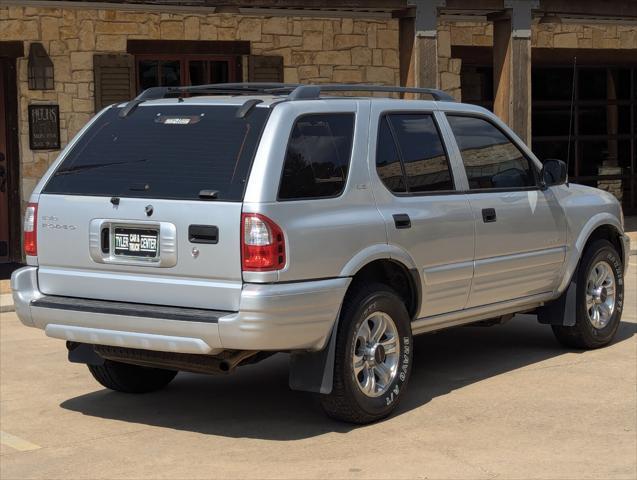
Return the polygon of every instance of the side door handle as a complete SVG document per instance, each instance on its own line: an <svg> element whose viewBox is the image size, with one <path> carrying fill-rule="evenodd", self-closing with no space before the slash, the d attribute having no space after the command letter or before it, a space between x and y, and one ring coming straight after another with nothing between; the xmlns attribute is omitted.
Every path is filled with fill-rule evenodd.
<svg viewBox="0 0 637 480"><path fill-rule="evenodd" d="M402 213L400 214L393 214L394 224L395 222L395 227L398 229L406 229L411 228L411 221L409 215Z"/></svg>
<svg viewBox="0 0 637 480"><path fill-rule="evenodd" d="M219 237L218 227L209 225L190 225L188 231L188 238L191 243L208 244L217 244Z"/></svg>
<svg viewBox="0 0 637 480"><path fill-rule="evenodd" d="M496 222L497 218L495 209L493 208L484 208L486 209L482 209L482 214L483 222L485 223L489 223Z"/></svg>

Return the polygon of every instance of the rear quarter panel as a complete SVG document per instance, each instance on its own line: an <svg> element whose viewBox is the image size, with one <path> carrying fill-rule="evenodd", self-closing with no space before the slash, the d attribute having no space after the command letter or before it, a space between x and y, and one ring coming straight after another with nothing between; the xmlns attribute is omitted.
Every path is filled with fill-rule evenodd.
<svg viewBox="0 0 637 480"><path fill-rule="evenodd" d="M247 188L243 211L264 214L276 222L285 231L287 254L286 268L276 273L244 272L244 280L250 282L277 281L294 281L337 277L344 274L347 265L357 254L374 246L387 244L385 226L375 204L371 188L367 157L368 151L369 101L314 100L306 102L292 102L280 105L274 109L262 138ZM356 113L353 148L348 178L344 191L340 196L333 198L277 201L277 195L289 134L295 121L299 116L314 113L348 113Z"/></svg>

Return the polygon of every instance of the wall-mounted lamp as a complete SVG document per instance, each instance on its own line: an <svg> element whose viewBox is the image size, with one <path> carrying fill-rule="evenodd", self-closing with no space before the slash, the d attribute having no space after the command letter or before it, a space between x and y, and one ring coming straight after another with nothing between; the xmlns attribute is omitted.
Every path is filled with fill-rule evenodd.
<svg viewBox="0 0 637 480"><path fill-rule="evenodd" d="M538 23L541 24L561 24L562 20L558 15L549 13L545 13L540 19Z"/></svg>
<svg viewBox="0 0 637 480"><path fill-rule="evenodd" d="M28 88L31 90L50 90L54 89L54 68L53 63L41 43L31 43L30 46L28 61Z"/></svg>

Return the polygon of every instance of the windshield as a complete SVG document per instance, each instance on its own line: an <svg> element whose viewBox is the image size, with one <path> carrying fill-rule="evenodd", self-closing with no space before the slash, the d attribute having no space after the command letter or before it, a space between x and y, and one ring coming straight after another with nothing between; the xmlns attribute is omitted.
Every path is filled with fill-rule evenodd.
<svg viewBox="0 0 637 480"><path fill-rule="evenodd" d="M97 196L113 196L176 199L198 199L202 190L217 191L216 198L222 201L242 201L247 178L269 110L265 108L256 108L245 118L236 118L237 106L202 106L173 105L169 106L141 106L126 118L119 118L119 108L112 108L106 111L77 142L45 186L43 193Z"/></svg>

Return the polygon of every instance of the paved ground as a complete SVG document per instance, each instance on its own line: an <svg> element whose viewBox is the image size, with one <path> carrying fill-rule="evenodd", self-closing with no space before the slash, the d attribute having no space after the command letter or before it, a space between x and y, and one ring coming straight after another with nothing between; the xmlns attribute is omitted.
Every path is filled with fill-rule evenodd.
<svg viewBox="0 0 637 480"><path fill-rule="evenodd" d="M128 396L103 390L91 379L84 366L66 363L64 344L20 325L13 313L3 313L0 323L0 430L0 478L190 478L217 477L244 478L507 478L578 479L637 478L637 329L637 258L632 256L624 317L616 343L605 349L582 353L565 351L554 341L550 329L536 323L532 317L519 316L504 327L460 328L416 339L415 368L408 396L392 419L370 426L355 428L327 420L311 395L287 390L287 357L283 354L224 378L182 374L164 391L143 396Z"/></svg>

